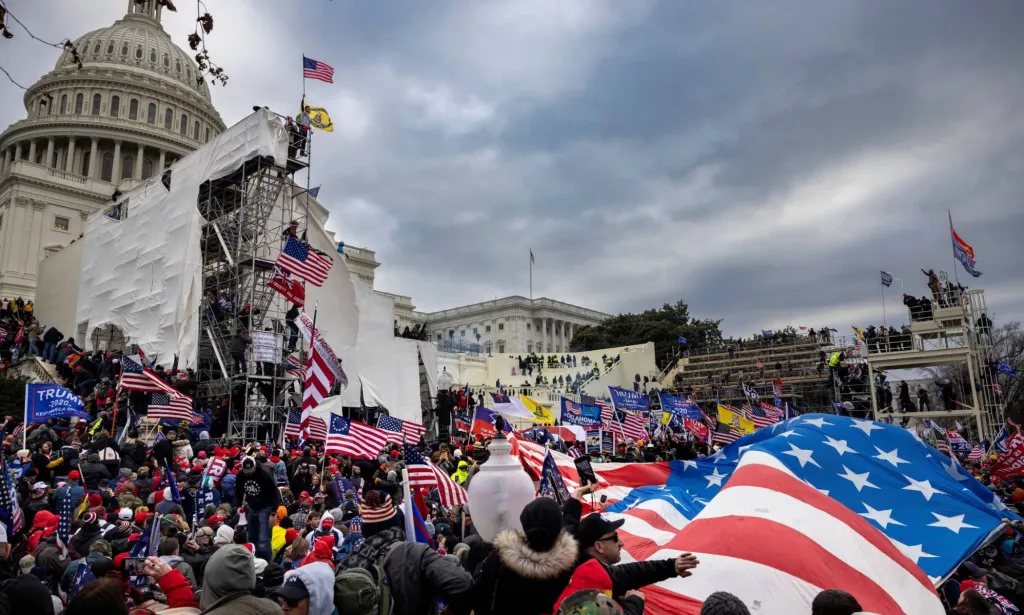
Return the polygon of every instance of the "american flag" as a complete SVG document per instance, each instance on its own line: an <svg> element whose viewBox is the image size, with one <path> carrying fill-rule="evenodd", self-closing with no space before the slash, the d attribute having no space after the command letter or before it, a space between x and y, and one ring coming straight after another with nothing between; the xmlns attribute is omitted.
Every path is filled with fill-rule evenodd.
<svg viewBox="0 0 1024 615"><path fill-rule="evenodd" d="M354 458L369 459L375 459L388 442L388 436L384 431L352 420L332 413L326 441L326 453L331 454L343 454Z"/></svg>
<svg viewBox="0 0 1024 615"><path fill-rule="evenodd" d="M303 75L304 79L311 79L320 80L329 83L333 83L333 79L334 69L325 63L303 56Z"/></svg>
<svg viewBox="0 0 1024 615"><path fill-rule="evenodd" d="M285 362L286 373L297 378L304 378L304 374L305 370L301 363L300 359L294 355L287 355Z"/></svg>
<svg viewBox="0 0 1024 615"><path fill-rule="evenodd" d="M944 612L933 588L1000 527L1001 505L981 484L897 427L842 417L813 414L791 419L756 434L712 457L668 463L592 464L599 483L595 498L608 495L606 518L626 521L619 531L625 558L632 561L664 560L689 550L701 561L689 579L674 578L645 587L647 613L697 615L705 598L715 590L733 593L749 606L759 602L764 613L810 613L810 602L822 587L840 587L856 595L865 612L932 615ZM538 481L546 451L541 445L516 438L513 446L527 472ZM569 456L551 452L569 490L579 486L578 474ZM723 544L721 536L738 537Z"/></svg>
<svg viewBox="0 0 1024 615"><path fill-rule="evenodd" d="M377 428L385 431L388 435L389 441L399 444L407 442L414 443L418 443L420 439L425 432L425 426L410 421L406 421L386 414L382 414L378 416Z"/></svg>
<svg viewBox="0 0 1024 615"><path fill-rule="evenodd" d="M304 431L309 432L309 422L312 410L318 406L328 394L335 381L335 376L327 364L327 360L320 351L319 346L314 344L306 368L303 394L301 424Z"/></svg>
<svg viewBox="0 0 1024 615"><path fill-rule="evenodd" d="M712 443L721 444L728 444L734 442L743 436L726 422L719 421L712 431Z"/></svg>
<svg viewBox="0 0 1024 615"><path fill-rule="evenodd" d="M785 418L785 411L762 401L759 405L751 409L751 420L755 423L755 428L759 429L770 426Z"/></svg>
<svg viewBox="0 0 1024 615"><path fill-rule="evenodd" d="M289 236L284 247L275 264L282 269L301 277L313 285L318 287L323 285L333 264L331 259L318 253L305 243Z"/></svg>
<svg viewBox="0 0 1024 615"><path fill-rule="evenodd" d="M967 457L967 461L972 462L980 460L983 456L985 451L981 443L974 445Z"/></svg>
<svg viewBox="0 0 1024 615"><path fill-rule="evenodd" d="M151 399L148 409L148 417L158 419L181 420L192 422L193 418L193 399L183 395L176 398L164 393L153 393Z"/></svg>
<svg viewBox="0 0 1024 615"><path fill-rule="evenodd" d="M441 505L446 508L467 503L469 499L464 488L457 484L447 475L428 460L424 456L417 448L405 443L404 448L405 461L408 474L410 487L425 487L430 488L437 487L440 497Z"/></svg>
<svg viewBox="0 0 1024 615"><path fill-rule="evenodd" d="M127 390L149 392L158 391L166 393L172 397L180 397L181 394L161 379L148 367L144 367L128 357L121 357L120 361L123 369L121 377L121 387Z"/></svg>
<svg viewBox="0 0 1024 615"><path fill-rule="evenodd" d="M67 555L70 544L70 534L71 524L74 508L78 504L71 499L72 485L68 484L58 490L58 494L62 495L62 497L57 497L57 511L59 518L57 533L57 543L61 548L63 554Z"/></svg>
<svg viewBox="0 0 1024 615"><path fill-rule="evenodd" d="M1 327L0 328L0 342L4 341L5 340L7 335L7 331Z"/></svg>
<svg viewBox="0 0 1024 615"><path fill-rule="evenodd" d="M18 502L18 495L14 485L13 478L1 453L0 456L0 472L2 476L0 480L0 507L3 511L3 521L7 526L9 541L15 533L20 532L23 527L23 516L21 508ZM0 441L3 441L3 434L0 430Z"/></svg>
<svg viewBox="0 0 1024 615"><path fill-rule="evenodd" d="M645 420L641 415L623 410L614 410L610 402L603 400L595 400L595 404L601 408L602 423L604 428L621 435L634 441L640 441L650 439L645 426Z"/></svg>
<svg viewBox="0 0 1024 615"><path fill-rule="evenodd" d="M302 412L300 408L289 408L285 429L284 433L285 437L291 437L321 441L326 441L327 437L327 428L325 422L321 419L317 417L310 417L308 424L308 434L303 438L301 426L301 416Z"/></svg>

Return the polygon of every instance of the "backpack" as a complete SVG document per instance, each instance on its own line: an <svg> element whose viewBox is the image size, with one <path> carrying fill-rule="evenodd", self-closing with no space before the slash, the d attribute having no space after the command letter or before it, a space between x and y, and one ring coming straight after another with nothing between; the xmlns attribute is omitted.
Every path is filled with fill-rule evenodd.
<svg viewBox="0 0 1024 615"><path fill-rule="evenodd" d="M334 603L339 615L391 615L394 607L394 603L384 566L387 559L400 543L396 543L388 548L373 564L371 569L359 567L344 568L337 573L334 586Z"/></svg>
<svg viewBox="0 0 1024 615"><path fill-rule="evenodd" d="M233 498L235 494L236 475L232 474L226 474L222 480L222 492L224 497Z"/></svg>

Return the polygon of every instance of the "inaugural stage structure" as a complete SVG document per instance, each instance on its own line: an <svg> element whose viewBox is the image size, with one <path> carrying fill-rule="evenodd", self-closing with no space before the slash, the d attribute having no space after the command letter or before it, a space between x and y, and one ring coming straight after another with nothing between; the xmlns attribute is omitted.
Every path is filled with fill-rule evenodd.
<svg viewBox="0 0 1024 615"><path fill-rule="evenodd" d="M871 386L871 402L875 420L914 418L944 419L948 418L973 420L980 438L993 439L1004 421L998 399L992 351L991 323L983 290L969 290L935 297L931 314L911 313L909 341L905 336L869 342L867 362L872 383L876 373L891 370L946 369L945 377L955 377L962 386L958 387L965 397L951 402L949 410L934 407L922 412L890 412L878 398L877 387ZM946 405L944 399L932 406Z"/></svg>

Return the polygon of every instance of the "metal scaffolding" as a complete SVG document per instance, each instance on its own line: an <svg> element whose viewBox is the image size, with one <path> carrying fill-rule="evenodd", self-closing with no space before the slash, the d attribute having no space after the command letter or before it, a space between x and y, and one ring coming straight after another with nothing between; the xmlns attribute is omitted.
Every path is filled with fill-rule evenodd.
<svg viewBox="0 0 1024 615"><path fill-rule="evenodd" d="M206 222L202 230L203 294L200 311L200 342L197 377L200 403L214 409L215 416L227 413L226 435L246 442L265 439L276 440L286 420L288 407L295 404L301 382L286 373L283 364L287 339L285 313L291 305L268 286L275 273L274 263L281 250L283 237L294 215L292 174L306 166L290 159L284 166L270 158L259 157L247 161L234 174L201 185L198 207ZM265 347L272 337L277 361L258 363L253 362L252 342L258 337ZM244 342L245 352L237 352Z"/></svg>

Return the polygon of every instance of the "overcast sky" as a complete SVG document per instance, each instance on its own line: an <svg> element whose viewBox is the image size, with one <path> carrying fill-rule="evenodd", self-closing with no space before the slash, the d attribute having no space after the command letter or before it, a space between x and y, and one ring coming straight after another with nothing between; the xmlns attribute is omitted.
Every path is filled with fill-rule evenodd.
<svg viewBox="0 0 1024 615"><path fill-rule="evenodd" d="M950 208L959 233L975 247L982 278L965 283L985 289L996 321L1023 316L1024 152L1024 5L1017 1L900 3L860 0L741 2L570 0L367 2L363 0L206 0L216 24L208 40L211 56L231 76L227 88L214 87L214 102L229 125L262 103L286 114L299 108L302 53L336 67L335 84L308 82L308 101L331 111L337 130L315 138L312 177L340 240L377 250L377 289L411 296L419 309L431 311L529 291L528 249L536 253L533 293L611 313L641 310L684 298L694 316L723 318L725 331L736 335L792 324L840 328L881 322L880 269L906 280L906 292L925 294L921 266L954 271L946 211ZM4 0L11 10L42 38L74 38L123 16L127 0ZM32 83L52 67L60 52L31 41L18 26L13 41L0 40L0 64L24 83ZM164 19L167 31L184 48L194 17L193 0L175 0L180 12ZM20 90L0 82L0 127L24 117ZM896 286L887 293L890 322L900 306Z"/></svg>

